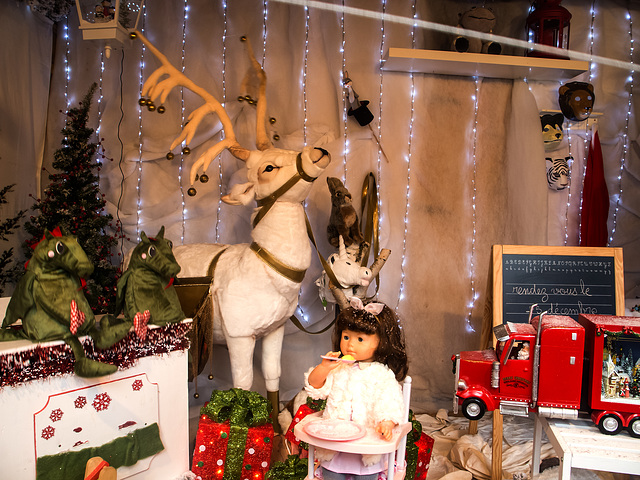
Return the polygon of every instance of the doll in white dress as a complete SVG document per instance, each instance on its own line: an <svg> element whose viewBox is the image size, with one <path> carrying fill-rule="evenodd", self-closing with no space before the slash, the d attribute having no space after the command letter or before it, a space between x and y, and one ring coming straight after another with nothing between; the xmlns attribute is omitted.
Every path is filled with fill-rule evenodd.
<svg viewBox="0 0 640 480"><path fill-rule="evenodd" d="M350 301L351 307L340 312L336 321L333 334L333 351L329 351L321 363L307 372L305 376L305 390L312 399L327 399L323 418L353 421L365 427L374 428L385 440L390 440L395 426L408 420L404 417L404 402L400 383L407 375L408 366L403 332L396 316L389 307L381 303L370 303L364 306L359 298L352 297ZM321 464L321 472L324 480L375 480L380 472L386 471L385 459L380 455L363 455L317 449L317 457ZM341 355L354 357L355 362L337 360Z"/></svg>

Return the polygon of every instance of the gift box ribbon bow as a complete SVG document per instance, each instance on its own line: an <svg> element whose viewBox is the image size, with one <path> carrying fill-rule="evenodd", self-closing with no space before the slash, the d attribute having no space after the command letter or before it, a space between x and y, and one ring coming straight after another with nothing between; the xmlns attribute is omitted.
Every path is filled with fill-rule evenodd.
<svg viewBox="0 0 640 480"><path fill-rule="evenodd" d="M222 423L229 421L230 425L235 426L253 427L263 425L269 421L270 405L266 398L260 395L259 393L236 388L224 391L213 390L210 401L201 409L201 414L205 414L215 422Z"/></svg>

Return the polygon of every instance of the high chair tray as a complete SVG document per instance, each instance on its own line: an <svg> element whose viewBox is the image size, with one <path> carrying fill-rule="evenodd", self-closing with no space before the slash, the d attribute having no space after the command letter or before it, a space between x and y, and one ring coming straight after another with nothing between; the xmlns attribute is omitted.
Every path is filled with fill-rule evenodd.
<svg viewBox="0 0 640 480"><path fill-rule="evenodd" d="M411 431L412 426L410 422L399 425L394 428L392 439L387 441L373 428L366 428L364 436L353 440L343 441L329 440L318 438L307 433L305 426L310 423L321 419L321 413L319 412L307 416L300 421L294 428L294 434L298 439L316 447L321 447L331 450L352 453L383 454L392 452L396 450L401 440L407 433Z"/></svg>

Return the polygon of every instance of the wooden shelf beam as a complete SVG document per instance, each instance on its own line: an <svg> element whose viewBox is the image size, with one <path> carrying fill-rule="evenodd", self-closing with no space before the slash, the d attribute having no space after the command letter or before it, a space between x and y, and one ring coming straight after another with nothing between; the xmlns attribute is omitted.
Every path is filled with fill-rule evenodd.
<svg viewBox="0 0 640 480"><path fill-rule="evenodd" d="M534 57L464 53L449 51L427 50L390 47L383 60L381 70L420 73L514 79L519 78L528 78L534 80L569 80L582 73L588 71L588 62L584 61L553 59Z"/></svg>

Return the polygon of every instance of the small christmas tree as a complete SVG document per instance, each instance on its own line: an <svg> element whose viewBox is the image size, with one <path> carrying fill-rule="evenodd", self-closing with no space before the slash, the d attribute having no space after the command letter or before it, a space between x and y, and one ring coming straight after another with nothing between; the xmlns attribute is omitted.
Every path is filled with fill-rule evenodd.
<svg viewBox="0 0 640 480"><path fill-rule="evenodd" d="M121 270L112 264L113 250L117 243L116 235L120 232L119 224L115 229L112 224L113 217L105 212L106 202L99 191L98 178L94 171L99 169L101 163L94 160L98 145L89 141L95 130L87 127L88 112L96 86L95 82L78 107L69 110L65 127L62 130L63 137L61 148L55 152L52 165L59 173L49 174L50 183L44 193L44 198L37 199L32 209L40 212L39 216L31 216L24 229L33 237L25 243L29 251L42 239L45 229L52 230L58 226L75 236L94 266L94 272L87 281L85 294L94 313L108 313L114 310L116 285Z"/></svg>
<svg viewBox="0 0 640 480"><path fill-rule="evenodd" d="M11 265L13 254L13 247L0 253L0 297L4 292L5 286L9 283L14 283L18 278L23 270L22 265ZM21 209L14 217L6 219L0 222L0 241L8 241L8 235L13 233L20 227L19 223L27 211ZM4 187L0 191L0 205L7 204L6 195L13 190L15 183Z"/></svg>

